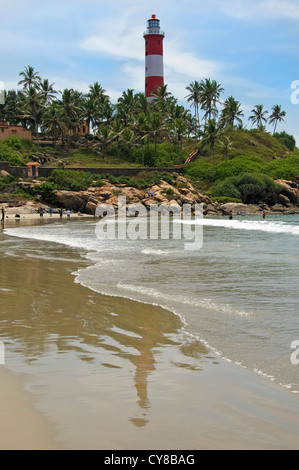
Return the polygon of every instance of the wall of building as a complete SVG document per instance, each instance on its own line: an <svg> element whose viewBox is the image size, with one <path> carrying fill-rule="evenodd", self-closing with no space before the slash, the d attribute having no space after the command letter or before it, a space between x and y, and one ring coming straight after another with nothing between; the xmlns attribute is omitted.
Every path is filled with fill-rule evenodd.
<svg viewBox="0 0 299 470"><path fill-rule="evenodd" d="M9 162L1 161L0 162L0 171L3 170L15 176L22 178L27 178L28 172L27 167L25 166L11 166Z"/></svg>
<svg viewBox="0 0 299 470"><path fill-rule="evenodd" d="M16 136L22 138L29 139L27 140L32 140L32 135L31 131L21 126L9 126L5 124L0 124L0 141L1 141L9 137Z"/></svg>
<svg viewBox="0 0 299 470"><path fill-rule="evenodd" d="M141 172L146 172L148 173L153 171L166 172L172 173L175 172L180 173L180 169L168 168L151 168L147 167L145 168L68 168L74 171L83 171L98 175L104 175L109 174L116 177L123 176L137 176ZM8 162L0 161L0 170L3 170L15 176L23 178L28 178L28 170L26 166L13 166ZM55 168L39 167L38 172L39 177L43 177L48 178L51 174Z"/></svg>

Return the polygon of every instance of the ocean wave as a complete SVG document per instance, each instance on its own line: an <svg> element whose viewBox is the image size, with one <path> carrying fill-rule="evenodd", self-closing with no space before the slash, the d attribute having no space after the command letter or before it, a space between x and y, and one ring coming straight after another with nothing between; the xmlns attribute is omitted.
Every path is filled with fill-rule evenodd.
<svg viewBox="0 0 299 470"><path fill-rule="evenodd" d="M179 253L182 251L180 250L166 250L150 248L146 248L142 250L141 251L142 254L155 255L165 255L170 254Z"/></svg>
<svg viewBox="0 0 299 470"><path fill-rule="evenodd" d="M267 221L245 220L241 220L237 219L233 220L219 219L215 219L201 218L203 219L189 220L182 220L182 221L178 219L174 220L174 223L180 223L188 225L199 225L213 227L217 227L233 229L241 230L260 231L272 233L282 233L286 234L299 235L299 225L293 225L280 221Z"/></svg>
<svg viewBox="0 0 299 470"><path fill-rule="evenodd" d="M126 291L140 295L144 295L153 299L162 301L164 306L166 301L169 306L174 303L177 305L185 305L197 308L204 308L204 309L216 311L232 315L249 316L257 316L257 313L241 310L237 309L232 306L228 304L218 304L213 301L209 299L195 299L189 298L179 295L172 295L160 292L155 289L150 287L140 286L128 284L118 283L116 288Z"/></svg>

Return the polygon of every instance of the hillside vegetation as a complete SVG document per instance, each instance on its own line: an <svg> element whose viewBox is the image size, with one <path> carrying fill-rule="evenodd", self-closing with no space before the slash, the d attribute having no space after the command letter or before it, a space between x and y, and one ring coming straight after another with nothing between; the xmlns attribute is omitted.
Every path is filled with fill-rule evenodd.
<svg viewBox="0 0 299 470"><path fill-rule="evenodd" d="M0 120L12 125L21 125L32 131L34 144L13 137L0 143L0 160L7 160L13 165L23 165L32 160L51 167L101 168L110 167L140 167L160 168L181 166L184 175L191 180L196 188L214 198L228 198L245 201L274 201L279 188L274 181L278 179L291 179L299 174L298 157L294 137L280 130L286 119L286 113L278 103L267 110L262 104L256 104L245 119L241 103L234 96L225 96L225 90L219 82L211 78L205 78L187 85L184 99L191 109L185 108L164 84L153 92L151 101L142 93L127 88L114 103L98 81L89 85L87 93L72 89L56 90L54 84L41 77L34 67L28 66L19 73L21 89L6 91L5 103L0 105ZM189 154L198 149L196 160L184 165ZM76 183L68 185L76 188ZM52 147L45 147L49 142Z"/></svg>

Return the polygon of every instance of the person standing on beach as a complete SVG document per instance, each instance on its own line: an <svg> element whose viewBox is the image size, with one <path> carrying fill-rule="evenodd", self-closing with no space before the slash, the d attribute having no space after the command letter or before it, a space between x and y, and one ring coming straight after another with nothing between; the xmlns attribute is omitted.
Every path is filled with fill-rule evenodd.
<svg viewBox="0 0 299 470"><path fill-rule="evenodd" d="M232 211L230 211L229 215L229 219L232 219L233 217Z"/></svg>
<svg viewBox="0 0 299 470"><path fill-rule="evenodd" d="M39 213L40 211L40 217L43 217L43 208L40 208Z"/></svg>
<svg viewBox="0 0 299 470"><path fill-rule="evenodd" d="M1 211L2 215L1 218L1 222L4 223L5 217L5 211L3 207L2 207Z"/></svg>
<svg viewBox="0 0 299 470"><path fill-rule="evenodd" d="M59 212L60 217L64 216L63 215L63 212L62 207Z"/></svg>
<svg viewBox="0 0 299 470"><path fill-rule="evenodd" d="M67 209L67 217L70 217L70 211L71 210Z"/></svg>
<svg viewBox="0 0 299 470"><path fill-rule="evenodd" d="M53 210L51 207L49 210L50 217L52 217L53 211Z"/></svg>

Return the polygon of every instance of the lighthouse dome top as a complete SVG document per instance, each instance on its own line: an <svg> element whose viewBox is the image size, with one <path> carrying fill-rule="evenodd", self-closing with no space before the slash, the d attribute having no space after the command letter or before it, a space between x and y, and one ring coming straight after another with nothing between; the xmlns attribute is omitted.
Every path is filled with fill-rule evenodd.
<svg viewBox="0 0 299 470"><path fill-rule="evenodd" d="M165 36L165 32L160 29L160 20L155 17L157 16L153 14L151 18L147 21L147 29L144 33L143 36L145 36L151 34L158 34L164 36Z"/></svg>

